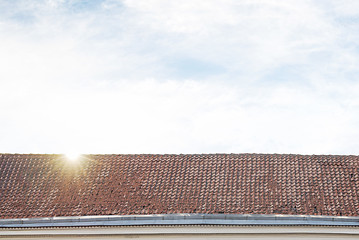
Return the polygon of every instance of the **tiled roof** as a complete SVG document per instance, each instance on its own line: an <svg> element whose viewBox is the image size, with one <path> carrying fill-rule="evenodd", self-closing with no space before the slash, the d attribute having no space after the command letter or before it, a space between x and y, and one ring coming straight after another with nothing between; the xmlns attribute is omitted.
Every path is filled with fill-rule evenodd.
<svg viewBox="0 0 359 240"><path fill-rule="evenodd" d="M205 154L183 155L84 155L78 164L69 164L62 155L28 154L0 154L0 218L25 218L63 216L109 215L153 214L170 213L216 213L255 214L273 214L359 216L359 156L305 155L261 154Z"/></svg>

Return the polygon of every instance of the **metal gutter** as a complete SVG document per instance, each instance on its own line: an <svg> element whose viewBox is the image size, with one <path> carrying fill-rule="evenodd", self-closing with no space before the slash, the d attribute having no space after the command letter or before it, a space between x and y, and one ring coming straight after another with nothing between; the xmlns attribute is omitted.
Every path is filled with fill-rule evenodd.
<svg viewBox="0 0 359 240"><path fill-rule="evenodd" d="M121 226L162 225L268 225L301 226L305 225L310 226L359 226L359 217L325 216L301 215L267 215L245 214L159 214L155 215L119 215L97 216L63 217L33 218L9 219L0 219L0 228L14 228L49 227L75 227L98 226Z"/></svg>

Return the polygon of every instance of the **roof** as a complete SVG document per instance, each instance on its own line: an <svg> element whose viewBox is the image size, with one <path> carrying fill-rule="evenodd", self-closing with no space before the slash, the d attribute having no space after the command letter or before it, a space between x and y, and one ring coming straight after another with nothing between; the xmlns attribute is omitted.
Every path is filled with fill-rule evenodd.
<svg viewBox="0 0 359 240"><path fill-rule="evenodd" d="M359 216L359 199L358 195L359 183L359 156L307 155L261 154L203 154L169 155L82 155L80 163L74 164L67 162L63 155L35 154L0 154L0 219L53 217L60 216L119 215L173 214L179 213L202 214L279 214L304 215Z"/></svg>

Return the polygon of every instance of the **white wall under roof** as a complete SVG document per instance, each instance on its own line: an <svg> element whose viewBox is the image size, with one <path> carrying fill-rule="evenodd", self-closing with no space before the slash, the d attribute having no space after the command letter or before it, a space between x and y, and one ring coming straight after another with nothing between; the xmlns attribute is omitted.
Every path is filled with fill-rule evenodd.
<svg viewBox="0 0 359 240"><path fill-rule="evenodd" d="M359 236L359 227L305 226L225 226L203 225L175 226L171 226L133 226L99 227L82 227L50 228L5 229L5 228L0 229L0 237L3 239L47 239L51 238L62 239L72 239L76 238L85 239L118 239L129 238L152 239L244 239L326 239L330 238L345 239L357 239Z"/></svg>

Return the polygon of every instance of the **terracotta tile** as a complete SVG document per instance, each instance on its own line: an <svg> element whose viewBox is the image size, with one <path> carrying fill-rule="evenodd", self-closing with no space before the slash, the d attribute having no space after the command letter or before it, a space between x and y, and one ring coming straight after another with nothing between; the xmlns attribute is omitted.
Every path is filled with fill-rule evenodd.
<svg viewBox="0 0 359 240"><path fill-rule="evenodd" d="M359 156L353 156L262 154L214 154L172 155L86 155L77 169L68 168L60 155L23 154L0 154L0 218L42 217L117 214L195 213L216 213L297 214L332 215L359 216L359 198L357 193L359 186Z"/></svg>

